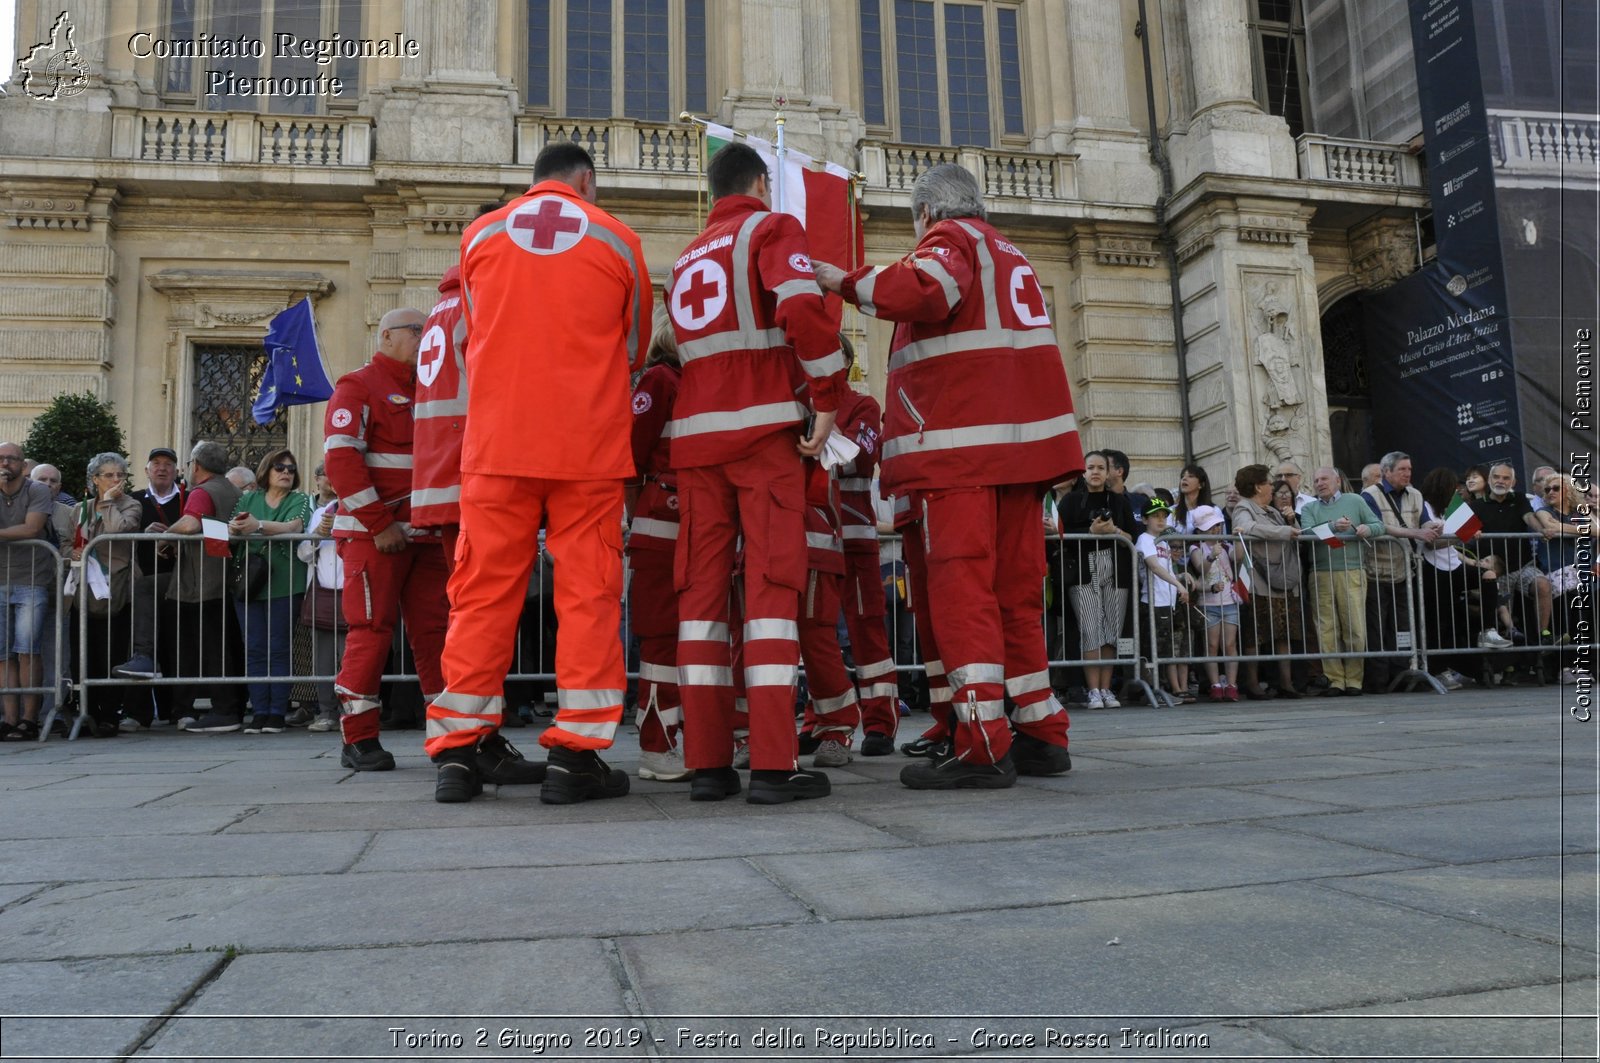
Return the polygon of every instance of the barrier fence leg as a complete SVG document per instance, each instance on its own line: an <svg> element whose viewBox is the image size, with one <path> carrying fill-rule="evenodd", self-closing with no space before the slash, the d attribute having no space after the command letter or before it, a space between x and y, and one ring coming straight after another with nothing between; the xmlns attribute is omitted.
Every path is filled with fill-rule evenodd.
<svg viewBox="0 0 1600 1063"><path fill-rule="evenodd" d="M1422 563L1420 557L1415 557L1406 566L1406 601L1410 622L1411 644L1408 668L1390 682L1389 691L1393 692L1404 684L1407 693L1413 691L1419 682L1430 686L1437 694L1445 695L1448 691L1427 667L1425 610L1418 610L1416 601L1421 585L1420 575L1415 568Z"/></svg>
<svg viewBox="0 0 1600 1063"><path fill-rule="evenodd" d="M1159 686L1159 670L1152 673L1158 676L1157 686L1153 689L1145 677L1146 664L1140 651L1142 625L1139 616L1139 594L1141 559L1133 544L1125 540L1119 540L1120 548L1127 550L1131 556L1129 570L1134 573L1129 590L1130 600L1128 614L1132 619L1131 629L1132 633L1133 685L1141 691L1146 704L1152 707L1171 707L1173 703L1157 696Z"/></svg>

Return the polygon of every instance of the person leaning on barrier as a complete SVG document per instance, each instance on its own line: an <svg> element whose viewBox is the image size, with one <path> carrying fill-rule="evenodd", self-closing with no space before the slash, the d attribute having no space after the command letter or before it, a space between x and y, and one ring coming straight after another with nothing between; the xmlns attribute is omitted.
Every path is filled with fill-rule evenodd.
<svg viewBox="0 0 1600 1063"><path fill-rule="evenodd" d="M1246 641L1254 653L1264 656L1267 649L1279 656L1276 697L1292 699L1302 696L1293 683L1290 662L1286 659L1292 642L1303 639L1301 586L1302 574L1297 540L1300 534L1290 507L1288 518L1273 502L1274 489L1267 466L1254 463L1239 470L1234 482L1241 499L1234 511L1234 529L1243 539L1252 564L1251 598L1246 608ZM1246 694L1253 698L1271 696L1260 688L1257 663L1247 661L1245 669Z"/></svg>
<svg viewBox="0 0 1600 1063"><path fill-rule="evenodd" d="M1457 547L1462 544L1452 537L1443 536L1421 546L1420 601L1426 650L1467 650L1475 646L1482 650L1509 649L1513 644L1494 629L1498 606L1498 582L1492 561L1487 558L1468 559ZM1421 488L1427 521L1439 520L1458 497L1459 478L1448 468L1435 468L1424 477ZM1430 656L1431 673L1448 689L1458 689L1467 677L1451 665L1460 664L1481 678L1484 674L1483 668L1468 663L1472 657ZM1475 603L1481 618L1475 625L1472 612Z"/></svg>
<svg viewBox="0 0 1600 1063"><path fill-rule="evenodd" d="M1397 631L1410 625L1406 602L1408 578L1414 551L1410 542L1432 544L1441 533L1442 522L1425 520L1422 494L1412 485L1413 465L1409 455L1400 451L1387 452L1380 461L1380 478L1361 492L1366 504L1383 523L1386 536L1375 540L1365 552L1363 562L1367 575L1367 625L1369 649L1398 650ZM1406 668L1406 658L1374 658L1367 662L1364 688L1378 694L1385 690L1392 675Z"/></svg>
<svg viewBox="0 0 1600 1063"><path fill-rule="evenodd" d="M23 474L24 455L16 443L0 442L0 551L3 555L0 588L0 654L4 654L3 670L0 674L0 706L4 706L0 727L0 740L31 740L38 737L37 719L42 701L40 693L15 693L16 689L43 686L43 643L50 600L56 585L58 563L47 547L47 525L53 514L55 493L43 484L31 481Z"/></svg>
<svg viewBox="0 0 1600 1063"><path fill-rule="evenodd" d="M1131 555L1115 539L1132 544L1138 532L1126 495L1108 490L1110 463L1103 451L1089 451L1084 457L1083 490L1065 494L1059 508L1062 531L1068 535L1094 535L1104 537L1102 543L1083 539L1062 543L1067 570L1063 579L1080 631L1080 653L1088 661L1112 660L1117 656L1116 645L1127 617L1131 591L1134 587ZM1118 708L1121 704L1112 691L1113 664L1085 665L1088 709Z"/></svg>
<svg viewBox="0 0 1600 1063"><path fill-rule="evenodd" d="M1364 653L1366 649L1366 579L1362 556L1368 540L1383 533L1383 525L1356 495L1339 489L1345 478L1338 469L1326 466L1318 469L1312 479L1317 498L1301 510L1301 526L1309 531L1327 524L1343 545L1335 548L1316 538L1312 550L1313 586L1316 604L1316 629L1328 686L1326 696L1363 694L1364 660L1360 657L1344 657L1344 653Z"/></svg>
<svg viewBox="0 0 1600 1063"><path fill-rule="evenodd" d="M89 494L75 509L74 533L65 541L83 543L72 548L69 555L80 567L75 601L88 615L86 643L80 648L88 678L101 679L109 677L112 662L122 659L129 651L133 586L139 572L134 541L95 544L101 535L139 532L142 514L140 502L127 491L128 464L121 454L107 452L91 457L87 469ZM122 687L89 687L83 693L83 704L97 737L114 737L119 731L119 712L125 699L138 696ZM92 565L102 574L91 580L88 571Z"/></svg>
<svg viewBox="0 0 1600 1063"><path fill-rule="evenodd" d="M1473 511L1480 521L1482 533L1503 536L1486 540L1482 551L1501 557L1506 573L1500 586L1502 604L1510 607L1513 627L1506 634L1515 642L1524 637L1517 623L1526 597L1533 597L1540 642L1549 641L1552 608L1550 580L1538 567L1527 531L1543 535L1543 528L1524 494L1515 490L1517 474L1509 464L1499 463L1489 469L1489 489L1484 497L1471 502Z"/></svg>
<svg viewBox="0 0 1600 1063"><path fill-rule="evenodd" d="M1543 484L1544 508L1535 512L1545 539L1536 546L1537 561L1551 583L1553 632L1558 641L1580 641L1579 619L1589 595L1580 592L1593 590L1595 553L1592 538L1586 551L1580 549L1580 538L1593 536L1592 517L1580 511L1581 496L1572 477L1553 472Z"/></svg>
<svg viewBox="0 0 1600 1063"><path fill-rule="evenodd" d="M332 532L338 509L338 498L326 476L324 463L318 463L314 471L317 507L308 519L307 530L317 538L296 542L296 555L308 568L308 594L312 601L309 611L302 609L301 624L310 628L312 673L319 678L315 682L317 713L307 726L309 731L323 733L339 728L340 706L333 680L327 677L336 674L342 654L346 629L340 599L344 583L344 569Z"/></svg>

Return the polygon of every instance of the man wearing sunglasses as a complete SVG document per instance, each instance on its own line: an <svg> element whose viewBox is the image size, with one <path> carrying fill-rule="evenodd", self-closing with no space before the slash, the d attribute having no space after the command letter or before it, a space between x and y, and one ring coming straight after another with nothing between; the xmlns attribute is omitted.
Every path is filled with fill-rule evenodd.
<svg viewBox="0 0 1600 1063"><path fill-rule="evenodd" d="M340 378L325 408L325 470L339 501L333 529L346 574L342 606L348 629L344 654L335 685L341 704L342 766L359 771L392 771L395 761L379 742L379 689L396 622L403 617L424 697L431 700L444 688L439 664L446 624L445 600L447 572L437 531L410 527L415 369L425 318L417 309L399 307L381 318L378 350L365 366Z"/></svg>

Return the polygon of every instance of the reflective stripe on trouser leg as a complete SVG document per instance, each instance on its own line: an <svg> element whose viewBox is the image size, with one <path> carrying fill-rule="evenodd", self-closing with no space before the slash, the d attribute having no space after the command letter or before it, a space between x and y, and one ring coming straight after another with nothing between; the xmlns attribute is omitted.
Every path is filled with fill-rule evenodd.
<svg viewBox="0 0 1600 1063"><path fill-rule="evenodd" d="M503 699L505 676L510 667L529 580L537 559L537 543L526 531L542 523L545 482L528 478L465 474L461 500L462 517L454 565L446 587L451 610L440 663L446 689L428 707L429 730L424 749L433 757L447 749L472 745L498 727L498 709L491 710L491 699ZM477 726L463 726L451 721L462 716L479 716ZM433 723L436 716L442 721L436 730Z"/></svg>
<svg viewBox="0 0 1600 1063"><path fill-rule="evenodd" d="M653 636L641 637L638 691L638 725L640 747L642 751L663 753L671 750L682 719L681 704L675 663L677 640L675 635L671 637Z"/></svg>
<svg viewBox="0 0 1600 1063"><path fill-rule="evenodd" d="M927 544L927 589L940 656L946 666L957 718L953 735L957 755L972 762L993 763L1008 753L1012 733L1004 715L1005 646L998 597L996 543L998 514L995 488L974 488L929 492L925 497L924 537Z"/></svg>
<svg viewBox="0 0 1600 1063"><path fill-rule="evenodd" d="M937 644L927 590L926 552L919 522L906 527L902 539L903 554L906 565L917 638L924 661L926 683L928 688L932 724L920 737L936 742L944 742L951 734L951 692Z"/></svg>
<svg viewBox="0 0 1600 1063"><path fill-rule="evenodd" d="M837 635L840 577L835 574L813 570L807 576L815 591L807 597L812 601L799 622L799 645L806 672L811 711L810 722L813 736L841 742L848 746L861 717L855 691L845 667ZM745 634L750 635L751 625L747 625Z"/></svg>
<svg viewBox="0 0 1600 1063"><path fill-rule="evenodd" d="M705 769L729 766L733 756L733 658L729 638L729 604L737 527L733 491L718 467L682 470L678 480L681 523L674 558L674 583L678 589L677 678L683 715L683 753L688 769Z"/></svg>
<svg viewBox="0 0 1600 1063"><path fill-rule="evenodd" d="M623 489L621 480L550 482L546 499L547 523L546 547L560 576L555 580L554 601L558 624L556 663L558 709L554 724L541 734L540 743L547 748L558 746L578 750L609 749L622 716L626 669L620 634L623 586L622 533Z"/></svg>
<svg viewBox="0 0 1600 1063"><path fill-rule="evenodd" d="M876 554L855 553L846 551L847 585L855 592L845 594L844 611L860 688L863 731L894 736L898 725L898 693L897 672L890 648L886 623L886 603Z"/></svg>
<svg viewBox="0 0 1600 1063"><path fill-rule="evenodd" d="M1016 707L1010 722L1015 729L1050 744L1067 746L1070 721L1064 708L1054 696L1049 680L1048 649L1040 617L1044 614L1043 586L1047 569L1044 534L1038 515L1038 493L1030 486L1009 486L996 488L996 562L995 585L1004 636L1007 693Z"/></svg>
<svg viewBox="0 0 1600 1063"><path fill-rule="evenodd" d="M403 577L403 554L380 554L371 539L348 539L340 541L337 551L344 564L346 576L345 591L340 600L347 627L344 650L335 682L342 704L341 730L345 744L379 737L379 713L369 711L377 708L380 682L393 642L393 633L400 609L400 593ZM353 698L363 703L358 709L348 707Z"/></svg>

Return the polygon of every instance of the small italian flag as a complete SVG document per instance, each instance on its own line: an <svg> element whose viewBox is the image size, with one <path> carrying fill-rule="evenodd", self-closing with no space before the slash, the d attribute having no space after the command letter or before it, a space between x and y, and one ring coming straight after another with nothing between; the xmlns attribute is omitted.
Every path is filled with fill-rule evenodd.
<svg viewBox="0 0 1600 1063"><path fill-rule="evenodd" d="M863 230L850 172L837 164L819 161L793 149L786 149L782 171L782 202L777 202L779 166L775 146L764 139L739 134L727 127L707 122L704 135L705 160L725 145L740 139L762 157L773 176L774 209L795 216L805 228L812 257L849 271L861 265ZM842 301L835 295L825 297L836 324L842 311Z"/></svg>
<svg viewBox="0 0 1600 1063"><path fill-rule="evenodd" d="M204 546L207 556L228 557L231 553L229 538L229 526L227 522L212 518L206 517L202 519Z"/></svg>
<svg viewBox="0 0 1600 1063"><path fill-rule="evenodd" d="M1330 523L1324 523L1311 529L1311 533L1324 545L1330 548L1337 549L1344 547L1344 543L1337 532L1333 529Z"/></svg>
<svg viewBox="0 0 1600 1063"><path fill-rule="evenodd" d="M1469 541L1476 537L1481 530L1481 522L1469 504L1462 498L1457 496L1445 514L1443 530L1443 534L1463 542Z"/></svg>
<svg viewBox="0 0 1600 1063"><path fill-rule="evenodd" d="M1246 604L1250 602L1253 582L1253 561L1241 535L1238 539L1240 551L1241 561L1232 584L1233 591L1240 604Z"/></svg>

